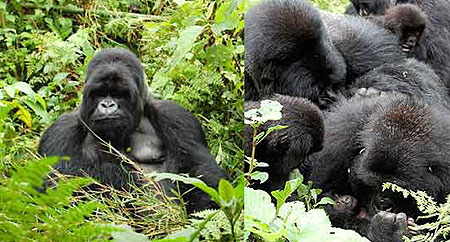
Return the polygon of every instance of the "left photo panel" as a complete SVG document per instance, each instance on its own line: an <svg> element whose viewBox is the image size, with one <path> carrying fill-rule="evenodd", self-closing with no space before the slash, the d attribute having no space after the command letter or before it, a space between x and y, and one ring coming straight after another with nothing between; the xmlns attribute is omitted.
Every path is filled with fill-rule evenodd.
<svg viewBox="0 0 450 242"><path fill-rule="evenodd" d="M236 0L213 1L157 0L84 1L76 0L8 0L0 5L0 241L244 241L244 118L244 13L248 2Z"/></svg>

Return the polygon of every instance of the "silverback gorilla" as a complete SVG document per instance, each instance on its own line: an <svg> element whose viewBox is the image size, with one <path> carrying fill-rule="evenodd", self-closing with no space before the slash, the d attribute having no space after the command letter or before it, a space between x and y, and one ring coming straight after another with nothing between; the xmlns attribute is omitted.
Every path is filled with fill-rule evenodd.
<svg viewBox="0 0 450 242"><path fill-rule="evenodd" d="M88 65L85 85L81 105L77 110L63 115L45 131L40 141L38 152L42 155L51 156L70 156L70 161L61 160L55 167L60 173L78 176L87 175L96 179L102 183L111 185L118 189L130 189L130 184L143 185L138 172L115 155L111 154L100 140L108 142L119 151L135 162L144 163L154 171L159 171L188 174L195 177L200 176L202 180L210 186L216 187L223 174L209 152L201 125L189 112L174 102L163 100L155 100L149 95L147 85L144 79L143 69L137 57L129 51L117 48L104 50L96 54ZM211 202L207 195L195 190L186 195L188 211L199 210L210 207ZM171 185L163 182L164 189L168 192Z"/></svg>

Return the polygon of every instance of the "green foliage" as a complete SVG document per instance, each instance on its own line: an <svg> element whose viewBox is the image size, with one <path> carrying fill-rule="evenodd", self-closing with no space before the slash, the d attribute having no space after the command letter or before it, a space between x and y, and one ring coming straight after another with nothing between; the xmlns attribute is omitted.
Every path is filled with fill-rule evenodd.
<svg viewBox="0 0 450 242"><path fill-rule="evenodd" d="M313 188L313 184L312 181L308 181L307 184L302 183L303 181L303 177L298 170L299 169L295 169L290 175L291 179L295 179L300 180L300 184L297 189L297 196L301 202L302 201L303 201L305 205L307 210L310 210L319 206L330 204L335 204L334 200L330 198L326 197L322 197L320 201L317 200L318 196L322 193L322 190L318 188Z"/></svg>
<svg viewBox="0 0 450 242"><path fill-rule="evenodd" d="M450 232L450 195L447 196L445 203L438 205L434 199L422 191L412 191L402 188L397 185L390 183L384 183L383 186L383 191L389 189L396 192L402 193L403 197L407 198L409 196L413 197L416 201L416 205L418 208L424 215L418 217L418 220L425 219L429 222L418 226L414 229L420 230L422 232L418 235L414 236L411 238L404 236L404 241L418 242L422 242L435 241L439 238L447 239Z"/></svg>
<svg viewBox="0 0 450 242"><path fill-rule="evenodd" d="M92 181L86 178L76 178L63 181L55 188L48 188L46 193L40 193L36 189L43 186L43 179L49 171L51 165L58 161L54 158L47 158L36 161L29 162L26 166L19 167L11 173L11 177L3 180L0 189L0 230L2 241L66 241L68 237L75 241L107 241L108 235L117 229L98 223L90 222L87 220L96 210L107 209L100 204L92 201L79 201L75 204L73 203L72 193L81 186L86 185Z"/></svg>
<svg viewBox="0 0 450 242"><path fill-rule="evenodd" d="M137 0L9 0L0 3L0 114L0 182L7 178L14 167L20 166L36 155L36 147L41 132L63 113L71 111L80 104L85 72L87 64L98 50L108 47L122 47L130 49L141 59L151 90L155 97L174 100L192 112L200 121L205 131L209 147L216 160L233 179L242 176L243 162L243 83L244 51L243 40L244 12L250 0L213 1L209 0L193 1L177 0L173 1ZM151 238L159 238L190 223L179 206L144 192L122 193L105 188L110 195L101 197L89 196L89 200L110 207L112 211L104 210L95 213L95 221L124 222L138 228ZM224 200L223 213L227 219L239 217L235 212L240 211L233 199L241 194L225 195L232 190L227 184L223 184L217 193L219 201ZM142 218L137 218L122 205L131 201L140 209L153 211ZM40 219L41 213L32 218Z"/></svg>
<svg viewBox="0 0 450 242"><path fill-rule="evenodd" d="M350 3L350 1L348 0L307 0L316 6L322 9L330 12L339 13L344 13L346 8Z"/></svg>
<svg viewBox="0 0 450 242"><path fill-rule="evenodd" d="M267 131L258 132L259 127L266 122L270 120L277 120L281 119L282 115L282 106L279 102L270 100L261 100L259 108L251 109L245 112L244 115L245 118L244 123L251 126L253 129L253 139L251 157L245 157L245 161L249 164L249 171L245 175L248 181L253 180L257 180L261 183L265 182L268 178L268 173L258 171L254 171L255 168L262 167L268 167L268 164L263 162L258 162L255 157L256 146L266 138L271 132L285 128L287 128L286 126L278 125L273 126L268 128Z"/></svg>
<svg viewBox="0 0 450 242"><path fill-rule="evenodd" d="M46 0L9 0L7 4L0 4L0 80L0 107L6 115L0 116L0 138L0 155L8 156L3 169L10 167L16 160L24 155L24 148L21 144L36 140L39 133L60 115L72 109L80 103L85 66L97 50L107 47L118 46L132 49L141 59L152 90L157 97L175 100L197 116L205 129L210 148L216 159L234 178L241 175L243 154L242 150L243 72L243 14L247 1L160 1L156 4L150 0L93 1L65 0L52 1ZM15 148L11 151L11 142Z"/></svg>
<svg viewBox="0 0 450 242"><path fill-rule="evenodd" d="M157 181L164 179L170 179L173 181L179 181L187 184L191 184L209 195L212 201L214 201L220 207L220 211L204 213L200 213L204 219L201 223L195 223L183 230L170 235L159 242L172 241L198 241L198 236L201 235L201 231L212 224L217 223L218 219L215 218L217 214L222 213L228 221L229 226L225 227L219 227L223 232L219 234L220 238L219 241L223 241L225 238L230 237L226 240L236 241L240 241L242 235L241 230L242 232L243 221L242 216L244 205L244 179L239 179L236 186L233 187L231 183L224 179L220 179L218 190L208 186L204 182L199 179L170 173L156 173L154 175ZM210 223L211 219L215 222Z"/></svg>
<svg viewBox="0 0 450 242"><path fill-rule="evenodd" d="M299 180L288 181L284 190L271 192L277 199L277 208L272 204L269 194L261 190L256 190L246 187L245 190L245 235L247 239L251 234L266 241L296 241L300 242L331 241L335 242L342 241L369 241L353 231L333 228L324 210L320 209L312 209L308 211L303 202L299 201L285 203L285 199L299 184Z"/></svg>

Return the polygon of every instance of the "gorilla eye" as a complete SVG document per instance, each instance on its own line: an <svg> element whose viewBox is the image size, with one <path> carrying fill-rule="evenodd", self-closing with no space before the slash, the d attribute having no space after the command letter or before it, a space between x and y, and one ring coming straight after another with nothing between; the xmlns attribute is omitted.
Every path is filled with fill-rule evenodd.
<svg viewBox="0 0 450 242"><path fill-rule="evenodd" d="M433 170L431 166L429 166L428 169L430 172L431 173L433 173Z"/></svg>
<svg viewBox="0 0 450 242"><path fill-rule="evenodd" d="M90 96L99 97L106 97L108 94L106 92L98 90L95 90L90 92Z"/></svg>
<svg viewBox="0 0 450 242"><path fill-rule="evenodd" d="M116 92L118 93L113 93L112 96L116 98L128 98L132 95L128 92Z"/></svg>

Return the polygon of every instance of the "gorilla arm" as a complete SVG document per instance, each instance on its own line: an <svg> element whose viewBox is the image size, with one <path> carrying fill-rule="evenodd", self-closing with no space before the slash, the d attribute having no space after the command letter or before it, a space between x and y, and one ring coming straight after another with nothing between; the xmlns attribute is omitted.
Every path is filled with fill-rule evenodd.
<svg viewBox="0 0 450 242"><path fill-rule="evenodd" d="M128 189L131 183L138 183L139 179L138 173L128 171L134 169L128 164L118 161L116 156L107 152L97 152L108 149L97 142L96 139L88 130L80 120L79 110L63 115L44 132L39 145L38 152L40 155L51 156L69 156L69 159L63 159L53 167L62 174L74 176L83 176L87 175L97 180L102 183L111 185L117 189ZM47 180L44 187L49 186L49 181ZM125 166L129 169L124 169Z"/></svg>
<svg viewBox="0 0 450 242"><path fill-rule="evenodd" d="M83 127L80 121L78 111L74 111L63 115L45 131L41 139L38 150L38 153L42 155L53 156L59 156L71 154L71 150L80 150L81 147L73 144L81 144L84 139L86 135L86 131Z"/></svg>
<svg viewBox="0 0 450 242"><path fill-rule="evenodd" d="M208 150L204 133L200 124L191 113L173 101L161 100L148 100L144 110L144 114L155 129L157 136L160 137L165 154L162 171L166 172L187 174L192 177L198 177L209 186L216 188L220 179L225 177L220 168ZM191 201L187 206L187 211L200 210L214 206L207 195L206 197L201 190L197 189L188 193L186 201ZM162 182L166 192L170 191L170 186L166 182ZM188 190L190 186L181 185L182 192Z"/></svg>

